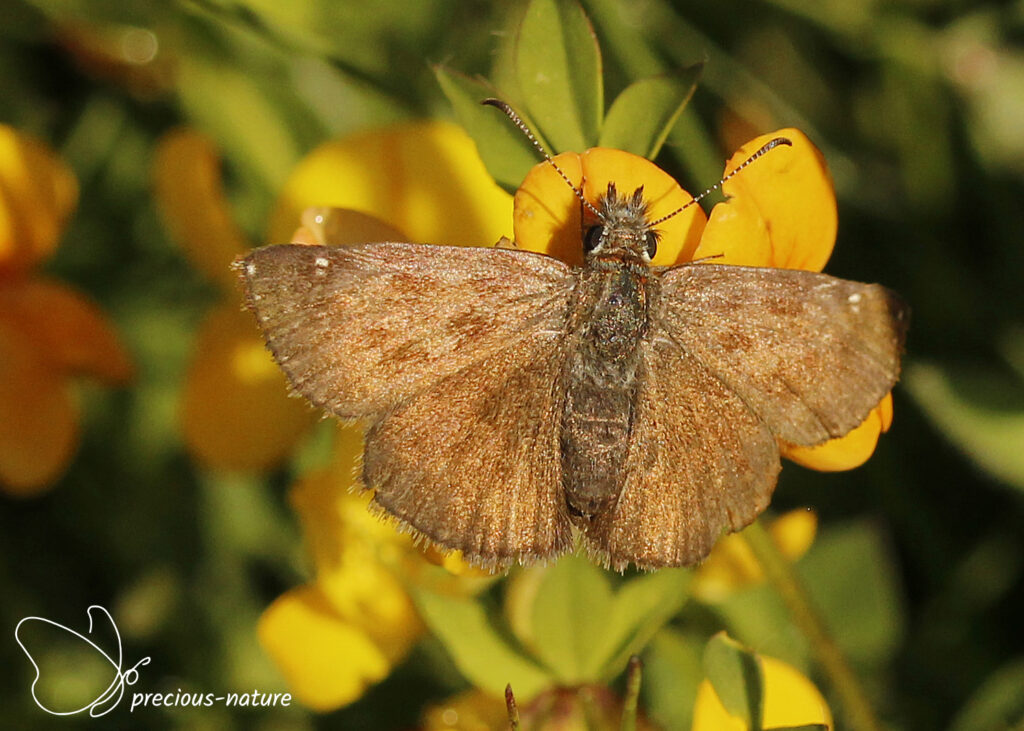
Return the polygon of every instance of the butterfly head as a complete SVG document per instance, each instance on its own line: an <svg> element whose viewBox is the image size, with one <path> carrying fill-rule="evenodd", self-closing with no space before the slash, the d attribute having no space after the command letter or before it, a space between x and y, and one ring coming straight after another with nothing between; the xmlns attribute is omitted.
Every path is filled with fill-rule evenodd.
<svg viewBox="0 0 1024 731"><path fill-rule="evenodd" d="M648 205L643 196L643 186L637 188L632 195L619 195L614 182L609 182L606 194L599 199L597 210L597 220L585 230L583 240L584 255L588 258L637 258L648 264L655 255L660 234L651 227L648 218Z"/></svg>

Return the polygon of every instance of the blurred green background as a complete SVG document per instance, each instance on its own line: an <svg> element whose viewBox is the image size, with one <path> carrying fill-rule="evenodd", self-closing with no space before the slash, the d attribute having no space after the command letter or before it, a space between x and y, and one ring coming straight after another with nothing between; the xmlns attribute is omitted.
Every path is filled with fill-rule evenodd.
<svg viewBox="0 0 1024 731"><path fill-rule="evenodd" d="M714 183L732 150L756 135L789 125L803 129L822 150L832 169L840 207L838 244L826 271L850 279L882 282L902 294L913 308L905 376L895 393L895 423L866 466L825 476L787 465L772 507L812 506L820 517L819 542L868 546L888 603L865 642L880 643L854 660L885 721L900 729L998 729L1024 720L1024 583L1024 133L1024 2L737 0L709 3L656 0L582 0L602 45L608 100L635 78L704 61L704 77L658 161L692 191ZM261 242L276 193L297 161L321 141L396 121L454 116L429 65L441 62L470 74L489 75L495 47L521 12L521 4L476 1L356 2L5 0L0 9L0 121L44 139L72 166L81 187L79 205L46 271L88 293L111 318L137 365L136 378L123 389L82 383L83 444L53 489L29 500L0 495L0 631L11 633L19 618L36 613L81 628L86 605L100 603L118 616L130 663L147 654L155 659L145 674L170 689L280 689L282 680L255 641L259 612L307 573L298 527L284 496L295 467L264 475L233 474L200 468L184 450L176 411L197 325L219 295L185 260L158 217L150 182L153 147L164 132L182 122L206 132L221 149L232 212L254 242ZM173 710L147 715L147 726L224 728L411 728L425 705L465 687L433 640L426 640L399 669L352 706L321 717L296 706L276 711ZM0 726L48 728L27 692L32 670L15 642L0 642ZM116 711L99 721L68 719L67 727L130 727L138 720ZM757 636L749 619L722 609L716 621ZM821 556L822 571L841 570Z"/></svg>

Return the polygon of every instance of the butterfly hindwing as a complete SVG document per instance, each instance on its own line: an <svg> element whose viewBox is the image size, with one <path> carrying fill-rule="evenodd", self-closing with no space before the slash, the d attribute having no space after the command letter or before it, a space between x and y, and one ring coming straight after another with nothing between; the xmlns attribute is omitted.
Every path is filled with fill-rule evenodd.
<svg viewBox="0 0 1024 731"><path fill-rule="evenodd" d="M693 564L705 557L722 533L741 529L767 506L780 468L778 447L768 427L730 390L676 344L664 339L652 339L642 345L642 368L622 491L611 507L594 517L586 532L589 545L598 558L620 570L632 563L646 569Z"/></svg>
<svg viewBox="0 0 1024 731"><path fill-rule="evenodd" d="M562 486L559 436L564 392L558 385L563 361L561 332L546 332L522 338L473 365L452 374L386 414L367 434L363 481L375 490L375 501L403 523L447 548L459 549L473 563L492 567L553 557L571 546L571 532Z"/></svg>

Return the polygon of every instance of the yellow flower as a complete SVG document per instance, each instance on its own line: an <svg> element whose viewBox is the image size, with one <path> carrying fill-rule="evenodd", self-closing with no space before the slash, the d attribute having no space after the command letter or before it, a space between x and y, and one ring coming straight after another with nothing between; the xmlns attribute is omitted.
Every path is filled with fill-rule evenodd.
<svg viewBox="0 0 1024 731"><path fill-rule="evenodd" d="M832 729L832 717L828 705L814 684L791 665L771 657L757 656L762 666L764 690L763 707L764 711L762 727L767 729L812 724L824 724ZM740 719L728 713L709 681L704 679L699 686L695 703L691 731L748 731L749 727Z"/></svg>
<svg viewBox="0 0 1024 731"><path fill-rule="evenodd" d="M740 148L725 166L728 174L773 137L789 137L793 146L776 148L722 185L728 200L716 205L708 218L697 205L659 225L662 235L653 265L673 265L715 255L717 263L821 271L832 251L837 228L836 202L829 172L820 153L801 131L786 129L759 137ZM519 248L548 253L571 263L582 262L580 207L578 199L550 165L543 163L532 169L515 195L515 241ZM554 160L577 186L582 180L585 197L594 203L611 181L620 191L629 193L642 184L654 219L671 213L693 197L664 172L645 159L622 151L597 148L581 153L563 153ZM888 429L892 418L891 394L886 396L859 427L842 437L811 448L780 443L783 455L805 466L820 470L846 470L860 465L873 453L879 434Z"/></svg>
<svg viewBox="0 0 1024 731"><path fill-rule="evenodd" d="M313 582L284 593L264 613L259 624L259 639L285 677L291 691L299 701L317 710L328 710L348 703L360 697L368 686L383 679L419 637L423 629L413 605L394 570L401 554L413 550L410 541L367 511L367 497L350 493L346 475L353 475L362 444L357 434L346 433L347 438L339 446L334 467L305 477L292 488L291 501L303 524L306 544L316 570Z"/></svg>
<svg viewBox="0 0 1024 731"><path fill-rule="evenodd" d="M70 462L78 441L78 412L71 387L73 376L88 375L112 384L129 380L133 365L97 306L82 294L56 280L33 272L40 263L52 254L77 201L77 184L71 170L42 142L0 124L0 415L0 488L11 494L26 496L40 492L60 476Z"/></svg>
<svg viewBox="0 0 1024 731"><path fill-rule="evenodd" d="M183 396L182 419L185 442L192 453L210 465L237 469L264 469L283 461L318 414L303 401L289 398L285 378L266 350L251 315L242 311L240 292L229 264L250 247L228 210L213 144L195 131L180 130L167 135L158 148L154 168L155 189L166 224L196 268L221 286L223 301L208 316L199 333ZM356 135L322 145L301 161L285 185L269 227L269 243L289 242L303 211L312 206L331 206L349 210L334 213L331 232L307 232L313 239L336 244L396 239L440 243L489 245L508 232L512 199L489 178L470 139L456 126L444 123L417 123Z"/></svg>
<svg viewBox="0 0 1024 731"><path fill-rule="evenodd" d="M763 568L754 555L742 534L734 533L720 539L706 560L696 569L691 587L692 594L701 601L713 603L721 600L741 587L761 582L764 578ZM805 554L812 544L816 534L817 518L811 510L792 510L772 520L767 527L781 555L790 561L795 561Z"/></svg>

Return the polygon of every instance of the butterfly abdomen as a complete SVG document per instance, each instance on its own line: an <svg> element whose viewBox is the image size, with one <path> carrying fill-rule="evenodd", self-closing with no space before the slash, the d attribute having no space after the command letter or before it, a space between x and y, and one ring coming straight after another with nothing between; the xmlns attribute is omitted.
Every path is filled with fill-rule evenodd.
<svg viewBox="0 0 1024 731"><path fill-rule="evenodd" d="M569 509L575 516L588 517L595 514L617 497L624 481L624 470L639 383L639 345L647 329L650 280L631 266L606 269L589 268L583 272L571 319L571 346L564 373L565 397L561 428L561 453L563 484Z"/></svg>

